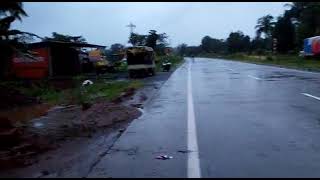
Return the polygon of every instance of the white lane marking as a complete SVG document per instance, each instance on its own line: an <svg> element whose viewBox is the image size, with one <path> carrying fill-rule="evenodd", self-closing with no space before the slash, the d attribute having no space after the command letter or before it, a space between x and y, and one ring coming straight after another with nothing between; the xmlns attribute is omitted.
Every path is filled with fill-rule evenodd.
<svg viewBox="0 0 320 180"><path fill-rule="evenodd" d="M307 93L300 93L302 94L309 97L319 100L320 100L320 97L318 97L311 95Z"/></svg>
<svg viewBox="0 0 320 180"><path fill-rule="evenodd" d="M230 68L226 70L234 71L234 70Z"/></svg>
<svg viewBox="0 0 320 180"><path fill-rule="evenodd" d="M250 75L248 75L248 77L258 80L262 80L263 79Z"/></svg>
<svg viewBox="0 0 320 180"><path fill-rule="evenodd" d="M188 154L188 167L187 171L188 175L188 178L200 178L201 176L199 155L198 152L198 148L197 135L195 119L194 108L192 92L191 68L191 63L189 61L188 74L188 127L187 131L188 135L187 138L188 150L192 151Z"/></svg>

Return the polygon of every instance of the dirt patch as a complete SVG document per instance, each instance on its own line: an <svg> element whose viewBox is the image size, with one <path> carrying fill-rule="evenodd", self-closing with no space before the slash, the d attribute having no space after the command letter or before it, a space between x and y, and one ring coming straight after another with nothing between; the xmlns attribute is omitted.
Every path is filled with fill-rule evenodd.
<svg viewBox="0 0 320 180"><path fill-rule="evenodd" d="M119 104L104 102L100 103L98 103L93 105L91 108L84 112L79 122L82 125L87 129L98 128L109 126L115 123L117 123L123 121L129 121L138 118L141 114L141 112L135 108L129 107Z"/></svg>
<svg viewBox="0 0 320 180"><path fill-rule="evenodd" d="M10 168L16 166L28 165L33 163L33 157L37 154L48 150L54 148L54 145L47 142L44 138L39 136L36 134L27 131L25 127L21 127L17 126L8 119L6 118L1 118L0 129L0 142L1 140L0 149L0 169L5 169Z"/></svg>
<svg viewBox="0 0 320 180"><path fill-rule="evenodd" d="M63 106L54 106L40 102L39 98L35 98L22 94L18 88L14 88L4 86L0 86L0 97L2 100L0 104L0 168L1 170L30 165L36 162L38 155L49 150L57 148L62 141L70 138L70 140L76 137L82 137L91 138L94 132L107 127L112 126L120 122L128 122L140 116L141 112L136 108L119 104L124 100L135 94L135 88L128 88L117 98L115 102L108 102L103 99L97 101L93 104L73 105ZM58 90L68 88L73 84L65 81L55 81L54 87ZM31 84L37 86L35 82L20 85L27 89ZM13 87L17 87L19 85L12 84Z"/></svg>
<svg viewBox="0 0 320 180"><path fill-rule="evenodd" d="M1 98L0 105L0 109L9 109L13 107L25 105L27 105L39 103L39 101L37 98L33 97L27 96L15 89L3 86L0 86L0 100Z"/></svg>
<svg viewBox="0 0 320 180"><path fill-rule="evenodd" d="M129 99L129 97L131 97L135 94L136 90L135 88L129 88L127 89L119 95L120 96L112 100L113 103L120 103Z"/></svg>
<svg viewBox="0 0 320 180"><path fill-rule="evenodd" d="M45 115L27 122L22 127L4 117L0 119L0 139L1 143L0 150L0 169L13 168L11 167L19 166L17 167L33 164L36 160L36 155L58 147L61 140L66 140L67 138L82 137L92 137L92 133L120 122L130 121L139 117L141 113L137 108L126 106L120 104L109 102L101 102L94 104L84 112L80 106L73 105L65 106L56 106L50 109Z"/></svg>
<svg viewBox="0 0 320 180"><path fill-rule="evenodd" d="M52 107L51 105L47 104L31 104L33 105L25 106L20 106L9 109L3 110L0 111L0 119L2 118L6 118L13 122L14 123L21 122L25 122L34 118L35 118L46 115L48 110Z"/></svg>

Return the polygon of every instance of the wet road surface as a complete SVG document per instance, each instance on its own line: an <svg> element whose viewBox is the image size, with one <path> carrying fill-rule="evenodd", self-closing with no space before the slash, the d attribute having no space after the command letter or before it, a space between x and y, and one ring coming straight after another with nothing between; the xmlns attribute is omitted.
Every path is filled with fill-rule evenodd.
<svg viewBox="0 0 320 180"><path fill-rule="evenodd" d="M143 116L133 122L118 140L108 153L92 169L88 177L241 177L320 177L320 74L274 67L214 59L198 58L193 61L187 58L186 62L172 74L170 78L145 107ZM161 154L173 155L173 159L163 160L154 159Z"/></svg>

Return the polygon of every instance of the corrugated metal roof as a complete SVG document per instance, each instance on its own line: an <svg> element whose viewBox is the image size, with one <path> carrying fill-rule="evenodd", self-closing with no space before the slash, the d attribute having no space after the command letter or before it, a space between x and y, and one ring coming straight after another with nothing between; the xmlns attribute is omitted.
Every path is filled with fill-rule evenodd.
<svg viewBox="0 0 320 180"><path fill-rule="evenodd" d="M84 47L101 48L105 48L106 46L97 45L93 44L83 43L70 42L54 41L42 41L44 42L40 42L28 44L28 46L32 48L35 47L47 47L53 45L57 45L73 47Z"/></svg>

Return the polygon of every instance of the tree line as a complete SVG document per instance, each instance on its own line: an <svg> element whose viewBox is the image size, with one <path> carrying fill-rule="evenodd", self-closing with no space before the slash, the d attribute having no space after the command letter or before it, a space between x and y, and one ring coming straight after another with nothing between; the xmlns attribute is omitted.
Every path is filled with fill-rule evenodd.
<svg viewBox="0 0 320 180"><path fill-rule="evenodd" d="M203 37L199 46L189 46L186 44L181 44L175 48L182 55L196 55L202 53L213 53L222 54L243 52L245 53L264 54L272 52L284 54L291 53L298 53L303 47L303 39L310 37L320 35L320 2L295 2L284 5L290 9L285 10L283 14L275 18L269 14L262 17L257 20L257 25L255 26L256 34L254 38L251 38L240 31L232 32L229 35L227 39L218 39L207 36Z"/></svg>
<svg viewBox="0 0 320 180"><path fill-rule="evenodd" d="M167 41L168 37L169 36L165 33L157 33L157 31L155 30L150 30L148 34L147 35L143 35L136 33L131 33L128 42L132 44L134 46L147 46L153 48L158 54L163 55L164 53L164 49L169 45Z"/></svg>
<svg viewBox="0 0 320 180"><path fill-rule="evenodd" d="M22 2L14 2L8 1L1 4L0 9L0 46L1 50L0 57L0 78L4 78L9 71L11 64L11 59L14 54L20 54L26 56L32 57L32 53L28 51L27 44L33 42L37 38L43 41L59 41L66 42L87 43L86 39L81 36L72 36L53 32L51 37L40 37L35 34L14 29L10 28L12 23L17 20L22 21L22 18L29 15L24 11ZM129 42L136 46L137 45L148 46L153 48L159 55L164 54L164 50L168 45L167 41L168 37L165 33L159 33L155 30L150 30L147 35L143 35L135 33L131 33L129 38ZM125 48L124 45L117 43L110 45L110 48L104 50L104 53L110 58L116 57L115 54L119 54L119 52Z"/></svg>
<svg viewBox="0 0 320 180"><path fill-rule="evenodd" d="M257 20L256 31L256 36L252 38L240 31L231 32L227 39L218 39L207 36L203 37L199 46L189 46L186 44L182 44L175 48L180 55L194 55L202 53L215 53L219 54L245 52L246 53L264 54L273 51L274 39L277 39L276 53L296 53L302 49L303 41L306 38L318 35L320 34L320 2L294 2L285 6L289 8L284 13L276 18L270 15L265 15ZM54 40L70 42L75 42L86 43L85 37L79 36L73 36L65 35L54 32L51 37L40 37L35 34L29 32L25 32L11 28L11 24L16 20L22 21L22 17L28 16L24 10L22 2L6 1L0 5L0 46L1 50L0 57L0 78L6 73L10 64L10 59L14 53L18 53L28 55L26 44L30 42L35 38L39 38L43 41ZM159 55L164 54L164 50L168 45L167 41L168 37L166 33L158 33L154 30L151 30L146 34L131 33L128 42L135 46L147 46L152 47ZM106 52L113 54L120 49L123 49L123 45L117 43L112 45Z"/></svg>

